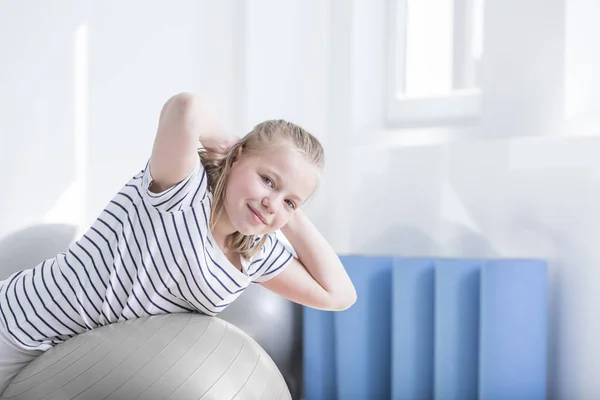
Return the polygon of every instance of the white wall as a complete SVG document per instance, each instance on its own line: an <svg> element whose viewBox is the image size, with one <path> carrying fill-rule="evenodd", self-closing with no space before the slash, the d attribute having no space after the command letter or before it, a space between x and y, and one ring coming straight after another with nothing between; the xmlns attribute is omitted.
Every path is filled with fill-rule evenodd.
<svg viewBox="0 0 600 400"><path fill-rule="evenodd" d="M467 130L459 127L414 130L388 127L385 117L386 0L329 0L175 1L170 3L134 1L77 2L65 0L12 2L0 0L0 188L0 237L30 225L52 220L88 224L121 185L143 166L149 154L161 105L171 94L184 90L203 94L217 105L229 126L242 134L264 118L283 117L303 124L323 140L329 162L323 186L308 213L340 253L463 256L542 257L550 261L550 348L549 391L551 398L584 400L598 397L600 382L594 375L600 367L600 273L600 252L594 243L600 232L600 160L600 125L593 120L574 120L577 130L563 130L562 116L591 116L598 108L600 58L595 0L530 0L525 8L516 0L488 0L486 48L494 62L488 65L484 81L484 117ZM75 35L87 29L88 57L74 55ZM510 36L502 35L516 9L521 12Z"/></svg>
<svg viewBox="0 0 600 400"><path fill-rule="evenodd" d="M354 132L360 145L353 146L353 159L362 161L348 164L347 176L352 176L350 205L346 205L347 213L353 219L350 236L343 250L373 254L389 253L411 256L488 257L520 257L543 258L549 260L549 397L555 399L596 399L600 391L596 372L600 367L600 277L600 249L597 245L600 231L600 125L598 115L600 84L598 77L600 58L594 38L599 36L600 29L590 16L598 12L598 3L593 1L546 1L488 0L486 4L486 18L483 82L483 114L476 123L465 128L457 127L415 129L392 127L375 111L366 109L370 103L380 101L379 93L363 96L357 94L367 78L376 85L381 66L373 62L373 56L385 64L385 52L374 46L368 49L361 47L365 39L355 41L354 50L369 60L355 69L370 67L354 81L355 95L364 104L353 109L371 123ZM373 42L386 40L376 28L367 32ZM362 21L361 2L355 1L357 20Z"/></svg>
<svg viewBox="0 0 600 400"><path fill-rule="evenodd" d="M213 4L184 0L173 1L167 8L162 2L80 2L61 0L51 3L30 0L22 2L2 1L0 8L0 45L2 61L0 65L0 104L3 113L0 119L2 181L3 195L0 200L0 235L41 221L61 221L89 223L124 182L143 167L151 149L160 108L169 95L185 90L202 93L217 105L227 121L233 121L238 99L234 91L233 1L223 1ZM81 52L76 52L77 32L84 32L79 38Z"/></svg>

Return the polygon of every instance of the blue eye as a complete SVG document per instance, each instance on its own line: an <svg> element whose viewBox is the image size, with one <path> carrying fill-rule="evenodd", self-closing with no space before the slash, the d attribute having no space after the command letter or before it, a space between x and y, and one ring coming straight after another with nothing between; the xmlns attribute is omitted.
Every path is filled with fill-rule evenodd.
<svg viewBox="0 0 600 400"><path fill-rule="evenodd" d="M296 204L293 201L289 200L285 200L286 204L291 208L294 209L296 208Z"/></svg>
<svg viewBox="0 0 600 400"><path fill-rule="evenodd" d="M262 179L264 183L271 187L275 186L274 185L273 181L269 178L265 176L262 176Z"/></svg>

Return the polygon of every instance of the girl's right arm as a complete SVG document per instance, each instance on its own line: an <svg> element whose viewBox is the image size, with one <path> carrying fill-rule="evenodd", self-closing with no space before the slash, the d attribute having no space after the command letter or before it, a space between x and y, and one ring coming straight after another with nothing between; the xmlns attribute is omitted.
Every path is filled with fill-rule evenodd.
<svg viewBox="0 0 600 400"><path fill-rule="evenodd" d="M207 104L197 97L188 93L180 93L170 98L163 107L160 115L158 128L153 147L150 162L150 170L153 180L150 189L155 193L161 192L180 182L190 174L198 160L198 148L201 143L206 146L211 143L222 142L226 141L227 136L215 113Z"/></svg>

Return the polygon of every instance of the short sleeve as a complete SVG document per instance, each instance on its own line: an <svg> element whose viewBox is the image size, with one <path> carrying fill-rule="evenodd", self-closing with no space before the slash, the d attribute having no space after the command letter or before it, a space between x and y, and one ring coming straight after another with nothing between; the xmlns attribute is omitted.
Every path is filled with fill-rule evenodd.
<svg viewBox="0 0 600 400"><path fill-rule="evenodd" d="M150 169L150 162L148 161L143 172L142 181L142 195L148 203L160 211L164 211L168 212L177 211L192 206L194 203L202 201L205 197L207 192L207 182L206 173L198 156L195 166L189 175L180 182L169 188L159 193L155 193L149 190L153 180Z"/></svg>
<svg viewBox="0 0 600 400"><path fill-rule="evenodd" d="M290 250L277 238L276 233L270 233L263 247L255 255L249 267L249 272L253 282L264 282L273 278L283 271L292 259L293 255Z"/></svg>

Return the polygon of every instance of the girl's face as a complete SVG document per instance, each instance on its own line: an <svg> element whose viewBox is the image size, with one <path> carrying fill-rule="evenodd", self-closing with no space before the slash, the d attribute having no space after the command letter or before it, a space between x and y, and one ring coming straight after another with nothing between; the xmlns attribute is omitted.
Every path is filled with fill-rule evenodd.
<svg viewBox="0 0 600 400"><path fill-rule="evenodd" d="M319 175L318 168L308 161L295 149L291 146L282 146L251 154L243 153L239 155L232 165L226 189L224 207L229 221L235 230L245 235L264 234L273 232L285 226L296 210L300 208L317 187Z"/></svg>

